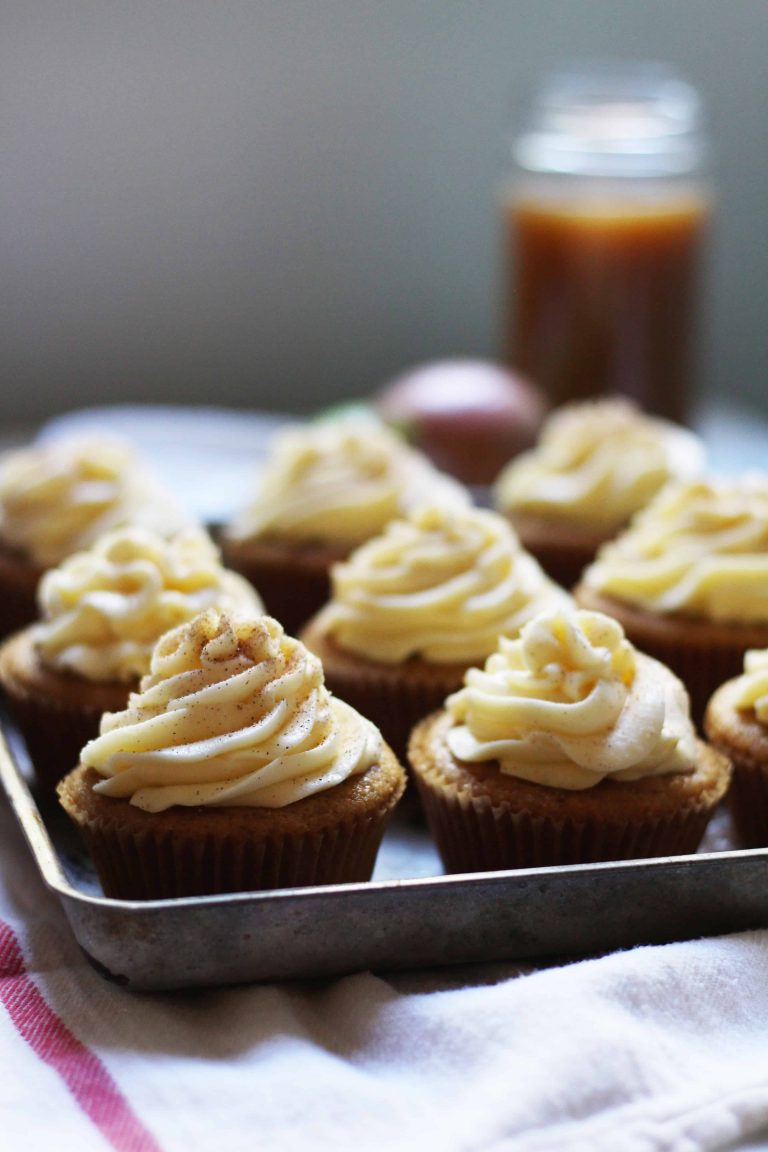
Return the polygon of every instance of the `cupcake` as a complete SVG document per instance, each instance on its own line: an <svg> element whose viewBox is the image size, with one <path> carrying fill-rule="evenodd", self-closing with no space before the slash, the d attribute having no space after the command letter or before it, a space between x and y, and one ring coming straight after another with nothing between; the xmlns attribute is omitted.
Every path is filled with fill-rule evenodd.
<svg viewBox="0 0 768 1152"><path fill-rule="evenodd" d="M499 634L516 635L524 623L543 609L570 603L570 597L544 574L535 560L522 549L507 520L491 511L471 508L456 512L430 506L414 511L408 519L392 522L382 534L358 548L346 562L332 569L332 599L304 628L300 638L322 659L329 688L375 722L397 754L404 754L411 729L419 719L441 705L446 695L460 686L467 668L494 652Z"/></svg>
<svg viewBox="0 0 768 1152"><path fill-rule="evenodd" d="M291 632L295 632L330 598L329 572L333 563L345 559L356 546L381 532L389 521L408 512L415 504L429 501L447 507L465 507L470 503L466 490L454 480L436 471L422 455L411 449L373 417L328 420L287 429L277 435L253 500L222 532L221 543L226 564L245 575L258 587L268 609Z"/></svg>
<svg viewBox="0 0 768 1152"><path fill-rule="evenodd" d="M109 436L85 436L39 442L29 447L6 454L0 461L0 637L17 630L36 619L36 588L43 573L72 554L90 546L102 533L125 524L139 524L168 535L190 526L191 521L162 486L146 464L125 440Z"/></svg>
<svg viewBox="0 0 768 1152"><path fill-rule="evenodd" d="M723 684L714 694L708 705L705 716L705 728L710 742L729 757L733 765L733 781L727 797L739 843L748 848L768 846L768 649L747 651L744 658L743 674Z"/></svg>
<svg viewBox="0 0 768 1152"><path fill-rule="evenodd" d="M700 724L708 699L720 684L740 674L744 654L748 649L768 647L768 474L755 473L738 479L704 480L667 486L616 540L603 547L574 592L580 606L606 612L620 620L628 637L639 647L668 665L684 682L690 695L693 719Z"/></svg>
<svg viewBox="0 0 768 1152"><path fill-rule="evenodd" d="M574 404L558 409L546 420L536 447L516 458L498 477L493 494L496 506L510 519L522 542L555 580L570 589L602 544L613 537L672 478L688 479L703 472L704 450L701 442L692 432L664 420L647 416L627 399L613 398Z"/></svg>
<svg viewBox="0 0 768 1152"><path fill-rule="evenodd" d="M89 550L77 553L43 575L38 592L41 621L10 636L0 648L0 682L25 739L38 781L51 787L78 762L81 747L97 733L102 712L124 709L130 693L149 670L153 647L161 635L209 607L261 612L260 600L247 580L222 568L216 547L202 530L191 530L167 540L146 528L120 528L101 537Z"/></svg>
<svg viewBox="0 0 768 1152"><path fill-rule="evenodd" d="M150 672L125 711L104 716L100 735L83 749L80 765L59 784L60 803L86 840L106 895L122 899L151 899L368 880L384 829L404 787L404 771L373 726L325 689L320 662L268 616L235 617L211 609L161 637L153 653Z"/></svg>
<svg viewBox="0 0 768 1152"><path fill-rule="evenodd" d="M667 668L633 649L616 621L599 613L569 610L544 614L529 622L516 640L503 638L483 669L469 670L463 688L415 728L408 752L429 824L447 871L456 872L562 865L695 852L709 819L729 784L730 762L695 736L684 687Z"/></svg>

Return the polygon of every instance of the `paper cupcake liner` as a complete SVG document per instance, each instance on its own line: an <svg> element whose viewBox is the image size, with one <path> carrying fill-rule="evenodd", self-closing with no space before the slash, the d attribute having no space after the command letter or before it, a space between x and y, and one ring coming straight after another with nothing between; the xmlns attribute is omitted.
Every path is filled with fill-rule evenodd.
<svg viewBox="0 0 768 1152"><path fill-rule="evenodd" d="M380 730L385 740L401 760L405 761L410 734L417 722L443 705L447 696L461 687L467 666L461 664L431 665L419 660L410 660L397 664L378 664L341 651L311 624L301 634L302 641L319 656L323 665L326 684L332 692L374 723Z"/></svg>
<svg viewBox="0 0 768 1152"><path fill-rule="evenodd" d="M345 550L329 546L304 549L299 545L251 542L241 545L222 534L219 541L226 565L244 576L253 586L263 600L267 612L279 621L288 635L296 635L300 629L330 598L330 569L333 563L343 558Z"/></svg>
<svg viewBox="0 0 768 1152"><path fill-rule="evenodd" d="M22 559L5 549L0 545L0 640L20 630L36 620L38 616L36 592L41 573L38 569L25 563Z"/></svg>
<svg viewBox="0 0 768 1152"><path fill-rule="evenodd" d="M87 742L98 735L102 711L75 711L31 697L9 697L10 709L24 739L37 783L46 791L53 790L60 779L79 763L81 751Z"/></svg>
<svg viewBox="0 0 768 1152"><path fill-rule="evenodd" d="M113 824L82 829L105 895L123 900L146 900L364 881L370 878L389 814L385 812L357 827L338 827L322 832L275 841L208 836L204 838L156 836L149 830L139 835Z"/></svg>
<svg viewBox="0 0 768 1152"><path fill-rule="evenodd" d="M24 632L8 639L0 652L0 677L11 714L23 737L36 780L43 790L52 791L63 776L77 766L83 746L98 735L101 717L104 711L115 711L125 708L132 685L115 682L92 682L50 672L42 673L39 683L22 667L20 671L15 662L17 647L23 656L29 655L31 643Z"/></svg>
<svg viewBox="0 0 768 1152"><path fill-rule="evenodd" d="M428 822L446 871L450 873L556 866L694 853L700 843L711 815L709 810L694 809L673 814L668 817L620 824L606 824L596 820L566 820L560 823L464 797L449 798L433 791L418 778L419 791Z"/></svg>
<svg viewBox="0 0 768 1152"><path fill-rule="evenodd" d="M747 848L763 847L768 845L768 767L741 762L734 760L734 773L728 800L731 814L738 840L741 846Z"/></svg>
<svg viewBox="0 0 768 1152"><path fill-rule="evenodd" d="M76 824L96 867L105 895L124 900L146 900L365 881L370 879L383 834L404 787L404 773L387 749L379 767L371 769L367 788L364 777L350 778L336 788L283 809L269 810L256 808L172 809L157 814L140 812L127 801L98 796L91 787L98 774L79 768L60 783L58 791L63 807ZM317 799L322 797L323 814L318 815ZM341 801L334 807L333 793Z"/></svg>

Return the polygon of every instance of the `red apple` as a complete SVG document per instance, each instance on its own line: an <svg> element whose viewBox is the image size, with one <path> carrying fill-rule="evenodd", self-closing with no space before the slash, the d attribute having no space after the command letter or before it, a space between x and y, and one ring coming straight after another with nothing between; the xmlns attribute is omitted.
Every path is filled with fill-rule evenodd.
<svg viewBox="0 0 768 1152"><path fill-rule="evenodd" d="M374 397L374 408L384 420L395 427L416 447L430 457L437 467L474 486L490 485L510 459L534 443L547 406L541 391L529 381L502 365L491 361L458 358L420 364L395 378Z"/></svg>

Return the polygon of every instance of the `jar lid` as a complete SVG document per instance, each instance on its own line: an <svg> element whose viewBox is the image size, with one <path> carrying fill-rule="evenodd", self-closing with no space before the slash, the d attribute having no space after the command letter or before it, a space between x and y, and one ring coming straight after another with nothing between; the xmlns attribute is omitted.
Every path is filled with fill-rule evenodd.
<svg viewBox="0 0 768 1152"><path fill-rule="evenodd" d="M512 148L518 165L531 171L606 176L648 176L679 175L699 170L707 160L708 147L703 131L701 99L696 89L668 64L652 61L596 61L572 65L549 75L537 94L530 115L528 129L516 138Z"/></svg>

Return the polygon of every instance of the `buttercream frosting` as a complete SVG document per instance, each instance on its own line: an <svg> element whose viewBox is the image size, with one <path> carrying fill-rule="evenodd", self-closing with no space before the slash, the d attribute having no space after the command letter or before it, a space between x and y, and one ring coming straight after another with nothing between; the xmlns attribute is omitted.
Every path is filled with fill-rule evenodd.
<svg viewBox="0 0 768 1152"><path fill-rule="evenodd" d="M635 650L616 621L600 613L577 610L546 613L527 623L517 639L502 638L483 669L472 669L466 674L464 687L447 699L446 707L455 721L447 736L450 751L460 760L471 762L496 761L502 772L540 785L576 790L592 787L605 778L628 782L652 775L693 771L695 760L695 733L689 717L687 696L681 682L664 666Z"/></svg>
<svg viewBox="0 0 768 1152"><path fill-rule="evenodd" d="M584 583L598 592L657 612L690 614L718 621L745 622L768 622L768 475L755 473L738 479L707 480L667 486L648 507L636 516L623 534L601 548L595 562L584 572Z"/></svg>
<svg viewBox="0 0 768 1152"><path fill-rule="evenodd" d="M285 635L279 623L270 617L236 617L210 609L161 637L153 652L150 672L123 712L104 714L99 736L84 747L81 761L104 777L93 787L101 794L124 799L150 813L176 806L248 806L279 808L336 785L375 764L381 752L381 737L372 724L325 689L321 664L299 641Z"/></svg>
<svg viewBox="0 0 768 1152"><path fill-rule="evenodd" d="M126 527L104 535L90 549L75 554L44 574L37 592L42 621L33 628L34 642L41 662L52 669L73 672L89 680L136 680L148 672L153 645L161 635L209 607L257 613L262 610L261 602L248 581L222 567L216 547L203 530L190 530L167 539L144 528Z"/></svg>
<svg viewBox="0 0 768 1152"><path fill-rule="evenodd" d="M336 419L292 427L276 434L273 450L261 474L255 498L231 523L227 531L235 540L266 536L298 540L315 539L354 545L380 532L389 521L421 503L431 502L450 507L463 507L469 504L468 492L457 482L436 470L423 455L412 449L384 425L373 420Z"/></svg>
<svg viewBox="0 0 768 1152"><path fill-rule="evenodd" d="M736 708L753 711L756 720L768 726L768 650L764 649L746 651L744 658L744 674L737 678L733 700Z"/></svg>
<svg viewBox="0 0 768 1152"><path fill-rule="evenodd" d="M495 491L497 505L505 511L552 517L567 517L568 521L608 531L622 526L672 478L688 479L701 473L705 462L702 442L693 433L670 422L645 415L628 400L614 398L559 407L546 421L536 447L512 460L497 480Z"/></svg>
<svg viewBox="0 0 768 1152"><path fill-rule="evenodd" d="M392 521L381 535L360 546L347 561L332 568L332 599L317 619L318 626L342 648L379 662L396 663L417 655L432 663L468 662L483 658L493 651L500 633L517 634L524 623L543 609L572 603L567 593L547 577L533 557L522 549L508 521L494 512L473 508L455 512L432 506L415 510L408 519Z"/></svg>
<svg viewBox="0 0 768 1152"><path fill-rule="evenodd" d="M5 455L0 462L0 539L42 568L51 567L70 555L91 545L102 533L125 524L139 524L168 535L190 525L192 519L184 513L130 443L112 435L61 438L40 442Z"/></svg>

